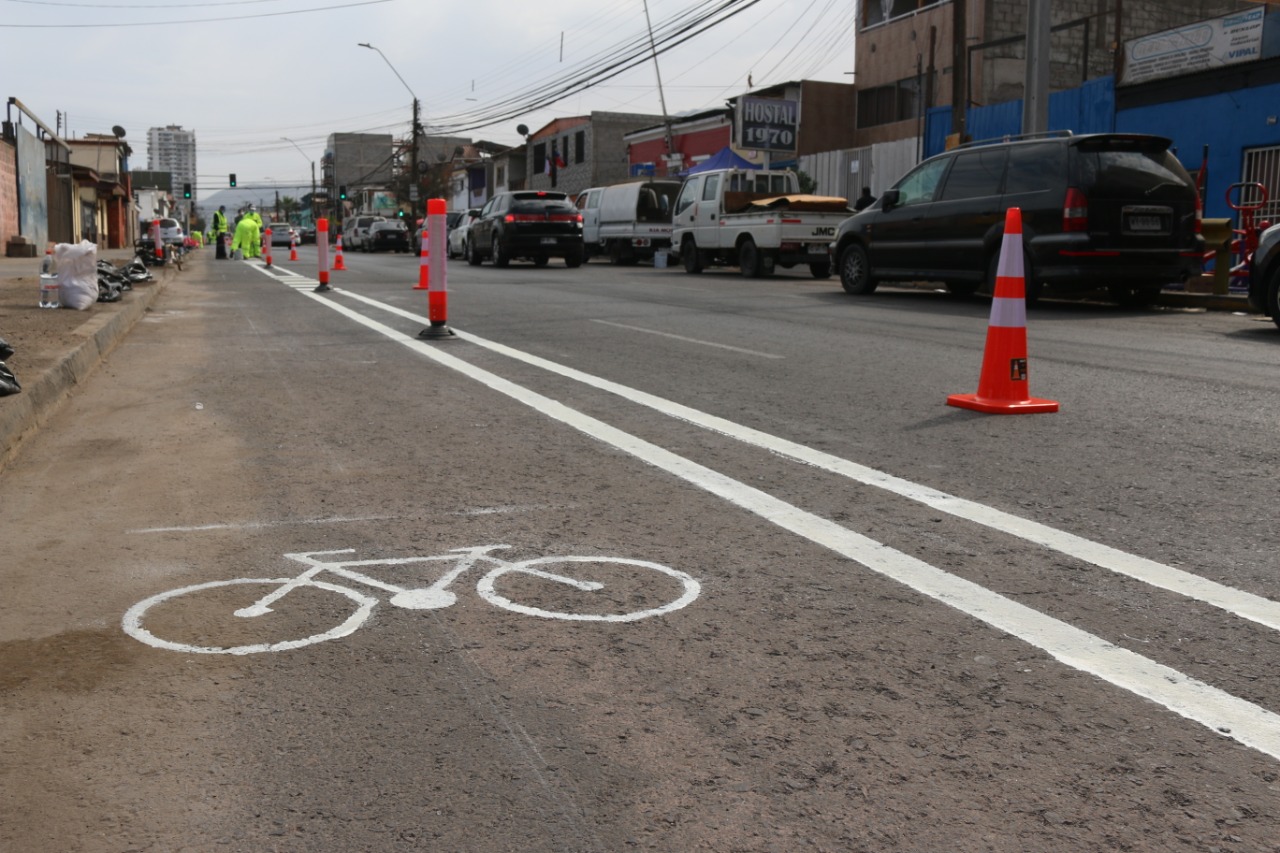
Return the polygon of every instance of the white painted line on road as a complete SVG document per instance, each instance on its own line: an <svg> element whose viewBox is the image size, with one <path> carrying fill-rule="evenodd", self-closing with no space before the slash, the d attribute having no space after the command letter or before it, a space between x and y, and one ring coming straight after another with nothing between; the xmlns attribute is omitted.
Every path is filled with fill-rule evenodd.
<svg viewBox="0 0 1280 853"><path fill-rule="evenodd" d="M457 337L514 359L616 395L669 416L869 486L876 487L956 517L1029 541L1107 570L1219 608L1234 615L1280 631L1280 603L1212 580L1078 536L995 508L971 501L679 404L453 328ZM343 294L395 314L426 322L426 318L348 291Z"/></svg>
<svg viewBox="0 0 1280 853"><path fill-rule="evenodd" d="M723 349L749 355L772 359L784 359L784 356L756 351L728 345L683 336L665 332L598 319L594 319L592 322L615 327L669 338L695 344Z"/></svg>
<svg viewBox="0 0 1280 853"><path fill-rule="evenodd" d="M232 530L263 529L288 526L307 525L341 524L371 521L389 520L400 517L391 515L379 515L377 516L349 517L328 517L260 522L240 522L214 523L199 525L143 528L124 531L128 534L146 534L180 532L196 532L216 530Z"/></svg>
<svg viewBox="0 0 1280 853"><path fill-rule="evenodd" d="M444 352L440 347L407 335L323 296L302 292L307 297L428 358L575 429L860 564L1041 649L1068 666L1086 672L1280 760L1280 715L1132 652L836 524L584 414Z"/></svg>

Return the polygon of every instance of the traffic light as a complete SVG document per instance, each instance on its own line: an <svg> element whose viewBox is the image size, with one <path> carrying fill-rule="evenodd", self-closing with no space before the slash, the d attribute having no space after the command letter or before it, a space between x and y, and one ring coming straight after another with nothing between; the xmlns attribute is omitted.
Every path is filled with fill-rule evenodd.
<svg viewBox="0 0 1280 853"><path fill-rule="evenodd" d="M397 214L399 218L404 218L405 214L405 210L401 209L399 210L398 210Z"/></svg>
<svg viewBox="0 0 1280 853"><path fill-rule="evenodd" d="M339 200L347 200L347 191L345 185L339 186Z"/></svg>
<svg viewBox="0 0 1280 853"><path fill-rule="evenodd" d="M231 173L229 176L229 186L233 188L237 187L237 179L235 173Z"/></svg>
<svg viewBox="0 0 1280 853"><path fill-rule="evenodd" d="M184 199L190 199L192 196L192 185L189 183L184 183L183 188L183 195ZM234 186L234 180L233 183Z"/></svg>

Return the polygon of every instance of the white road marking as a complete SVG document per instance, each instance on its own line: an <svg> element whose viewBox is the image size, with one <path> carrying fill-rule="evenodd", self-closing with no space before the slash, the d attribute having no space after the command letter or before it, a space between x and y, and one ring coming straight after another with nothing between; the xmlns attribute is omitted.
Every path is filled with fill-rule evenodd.
<svg viewBox="0 0 1280 853"><path fill-rule="evenodd" d="M632 402L776 454L912 500L936 510L1042 546L1099 567L1211 605L1274 630L1280 630L1280 603L1163 564L988 506L962 498L667 400L456 329L457 337L506 356L621 397ZM345 295L392 313L427 322L423 317L345 290Z"/></svg>
<svg viewBox="0 0 1280 853"><path fill-rule="evenodd" d="M399 517L392 515L379 515L377 516L349 517L327 517L304 519L252 522L234 522L184 526L158 527L127 530L126 534L146 534L180 532L196 532L216 530L235 530L262 529L287 526L307 525L339 524L372 521L389 520Z"/></svg>
<svg viewBox="0 0 1280 853"><path fill-rule="evenodd" d="M1046 615L813 514L586 415L446 353L441 348L409 336L323 296L303 292L309 298L443 366L448 367L585 434L622 451L904 585L1038 647L1066 665L1091 674L1268 755L1280 760L1280 715ZM380 306L362 296L343 293Z"/></svg>
<svg viewBox="0 0 1280 853"><path fill-rule="evenodd" d="M591 322L664 337L705 346L719 348L749 355L772 359L783 359L784 356L773 354L697 339L660 331L603 320L596 319Z"/></svg>

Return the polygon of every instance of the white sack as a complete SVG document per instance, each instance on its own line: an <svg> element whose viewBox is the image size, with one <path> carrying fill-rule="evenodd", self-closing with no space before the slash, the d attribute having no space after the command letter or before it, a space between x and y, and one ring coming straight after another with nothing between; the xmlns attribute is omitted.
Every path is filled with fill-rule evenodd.
<svg viewBox="0 0 1280 853"><path fill-rule="evenodd" d="M99 292L97 276L97 245L88 241L82 241L78 244L57 243L54 248L54 257L58 271L60 305L78 310L85 310L97 302Z"/></svg>

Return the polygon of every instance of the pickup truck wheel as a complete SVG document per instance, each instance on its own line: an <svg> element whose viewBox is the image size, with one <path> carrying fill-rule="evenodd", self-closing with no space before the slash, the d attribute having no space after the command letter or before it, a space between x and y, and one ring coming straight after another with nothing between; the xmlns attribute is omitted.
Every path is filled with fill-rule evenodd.
<svg viewBox="0 0 1280 853"><path fill-rule="evenodd" d="M699 251L693 238L686 238L682 243L680 249L680 254L684 269L689 274L698 274L703 271L703 267Z"/></svg>
<svg viewBox="0 0 1280 853"><path fill-rule="evenodd" d="M851 243L843 251L840 257L839 268L842 287L848 293L854 295L868 295L874 292L877 286L877 282L871 278L869 260L865 248L857 243Z"/></svg>
<svg viewBox="0 0 1280 853"><path fill-rule="evenodd" d="M748 238L738 247L738 258L741 275L748 278L759 278L763 273L761 256L752 239Z"/></svg>
<svg viewBox="0 0 1280 853"><path fill-rule="evenodd" d="M465 254L467 262L470 266L481 266L481 258L477 252L474 244L471 240L467 240L465 246Z"/></svg>
<svg viewBox="0 0 1280 853"><path fill-rule="evenodd" d="M507 267L510 262L509 257L504 253L499 236L495 235L492 240L492 251L491 255L492 261L495 267Z"/></svg>
<svg viewBox="0 0 1280 853"><path fill-rule="evenodd" d="M812 276L816 279L826 279L830 277L832 271L830 262L822 262L818 263L812 263L808 265Z"/></svg>

